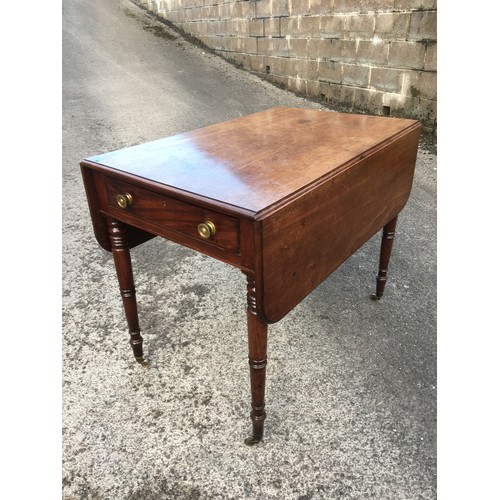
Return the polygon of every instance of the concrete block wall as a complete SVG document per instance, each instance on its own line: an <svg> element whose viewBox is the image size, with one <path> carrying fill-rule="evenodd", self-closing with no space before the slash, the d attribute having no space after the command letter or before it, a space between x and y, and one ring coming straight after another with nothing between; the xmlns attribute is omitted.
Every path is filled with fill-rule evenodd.
<svg viewBox="0 0 500 500"><path fill-rule="evenodd" d="M192 36L225 58L242 67L291 90L325 102L340 110L420 119L426 132L436 133L437 122L437 0L134 0Z"/></svg>

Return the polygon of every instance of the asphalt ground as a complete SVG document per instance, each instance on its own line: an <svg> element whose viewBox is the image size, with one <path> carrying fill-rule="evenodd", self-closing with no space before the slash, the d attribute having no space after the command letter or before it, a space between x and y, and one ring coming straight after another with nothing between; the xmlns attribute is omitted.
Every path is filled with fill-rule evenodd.
<svg viewBox="0 0 500 500"><path fill-rule="evenodd" d="M239 69L186 40L127 0L66 0L62 6L63 49L62 184L63 261L62 422L62 496L63 500L210 499L436 499L436 153L427 143L419 149L412 195L400 216L384 300L371 302L378 262L380 234L368 242L280 323L270 326L265 439L256 447L246 447L242 441L251 429L246 334L246 284L244 275L234 268L157 237L132 251L145 354L152 364L148 370L134 363L111 256L99 247L93 234L78 162L85 157L183 132L279 105L321 109L321 104L297 96Z"/></svg>

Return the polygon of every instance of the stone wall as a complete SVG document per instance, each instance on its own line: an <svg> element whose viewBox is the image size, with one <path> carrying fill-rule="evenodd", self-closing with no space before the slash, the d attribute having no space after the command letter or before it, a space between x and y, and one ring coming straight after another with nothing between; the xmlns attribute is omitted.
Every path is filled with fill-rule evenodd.
<svg viewBox="0 0 500 500"><path fill-rule="evenodd" d="M421 120L426 131L435 133L437 125L437 0L147 0L134 1L196 38L220 55L244 68L293 91L324 102L339 110L393 116L411 117Z"/></svg>

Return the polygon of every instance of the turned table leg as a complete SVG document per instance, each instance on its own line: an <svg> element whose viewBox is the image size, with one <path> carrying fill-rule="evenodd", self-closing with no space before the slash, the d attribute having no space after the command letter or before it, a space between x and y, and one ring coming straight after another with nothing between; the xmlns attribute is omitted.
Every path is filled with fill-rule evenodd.
<svg viewBox="0 0 500 500"><path fill-rule="evenodd" d="M251 276L247 274L247 296L248 302L247 317L248 339L251 393L251 404L252 408L250 416L252 421L253 431L252 436L245 439L245 443L249 445L253 445L259 442L263 438L264 421L266 417L264 395L265 397L265 387L267 356L267 324L260 319L257 314L256 303L255 282Z"/></svg>
<svg viewBox="0 0 500 500"><path fill-rule="evenodd" d="M126 226L120 222L112 219L108 221L108 232L110 241L122 299L130 335L130 342L136 360L141 364L145 366L149 363L143 359L143 339L140 333L136 297L130 253L127 237Z"/></svg>
<svg viewBox="0 0 500 500"><path fill-rule="evenodd" d="M371 299L378 300L383 296L385 285L387 281L387 275L389 262L394 239L397 220L397 216L384 226L383 230L380 255L379 270L376 280L377 281L375 293L371 295Z"/></svg>

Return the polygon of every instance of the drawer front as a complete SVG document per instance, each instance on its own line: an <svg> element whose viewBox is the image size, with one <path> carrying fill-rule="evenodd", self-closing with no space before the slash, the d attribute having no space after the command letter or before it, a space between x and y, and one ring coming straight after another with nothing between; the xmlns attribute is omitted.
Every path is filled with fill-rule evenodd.
<svg viewBox="0 0 500 500"><path fill-rule="evenodd" d="M235 218L192 204L139 187L129 183L106 177L105 183L110 213L124 213L183 235L192 238L198 242L203 242L235 253L239 253L239 220Z"/></svg>

